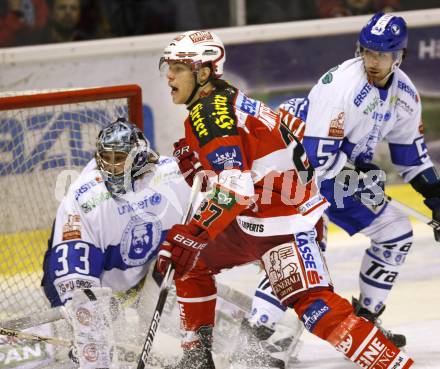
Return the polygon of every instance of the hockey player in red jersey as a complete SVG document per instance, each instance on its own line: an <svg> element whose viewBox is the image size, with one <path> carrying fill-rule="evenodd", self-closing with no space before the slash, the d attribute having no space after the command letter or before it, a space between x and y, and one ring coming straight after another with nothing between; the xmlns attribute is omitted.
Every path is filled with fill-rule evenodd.
<svg viewBox="0 0 440 369"><path fill-rule="evenodd" d="M211 353L212 331L214 320L216 297L215 274L224 269L259 260L265 268L274 292L283 305L294 308L299 317L310 332L327 341L351 360L366 369L409 368L414 362L396 347L372 324L365 319L356 316L350 303L334 292L326 265L316 240L315 226L328 204L317 188L313 170L301 145L287 124L262 102L249 98L236 88L221 79L225 57L225 49L221 40L214 33L206 31L190 31L176 37L165 49L160 64L165 70L173 103L186 105L189 114L185 122L185 140L179 142L177 153L181 168L193 175L196 169L193 164L198 160L205 169L216 175L211 194L205 198L188 225L173 225L159 251L157 266L163 273L171 261L175 269L175 280L184 336L182 344L184 356L173 368L210 369L215 368ZM256 363L264 367L266 363Z"/></svg>

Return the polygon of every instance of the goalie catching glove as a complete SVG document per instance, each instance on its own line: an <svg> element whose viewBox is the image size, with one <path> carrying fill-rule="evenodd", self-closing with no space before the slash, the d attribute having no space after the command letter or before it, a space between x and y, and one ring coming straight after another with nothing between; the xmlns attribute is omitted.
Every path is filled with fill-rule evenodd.
<svg viewBox="0 0 440 369"><path fill-rule="evenodd" d="M194 225L183 225L177 224L172 227L168 233L165 242L160 246L160 250L158 254L157 265L158 270L163 276L166 272L169 264L172 263L175 270L175 279L180 279L193 268L199 256L201 250L207 246L208 238L208 233Z"/></svg>

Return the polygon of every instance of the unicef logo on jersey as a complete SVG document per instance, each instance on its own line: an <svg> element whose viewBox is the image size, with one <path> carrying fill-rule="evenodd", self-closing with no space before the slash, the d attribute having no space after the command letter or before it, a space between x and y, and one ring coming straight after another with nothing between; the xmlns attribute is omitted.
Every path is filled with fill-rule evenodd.
<svg viewBox="0 0 440 369"><path fill-rule="evenodd" d="M121 243L121 255L124 263L130 266L138 266L146 263L159 244L162 230L162 225L158 217L150 213L143 214L142 219L138 217L132 218L126 227L124 231Z"/></svg>

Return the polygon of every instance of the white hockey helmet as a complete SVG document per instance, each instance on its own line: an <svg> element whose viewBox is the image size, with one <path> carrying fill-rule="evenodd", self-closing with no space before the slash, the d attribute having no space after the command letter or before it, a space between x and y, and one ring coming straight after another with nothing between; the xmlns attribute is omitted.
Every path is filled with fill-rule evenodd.
<svg viewBox="0 0 440 369"><path fill-rule="evenodd" d="M190 65L192 70L196 72L201 66L210 66L213 73L213 78L220 78L223 73L223 66L226 58L225 53L225 49L222 41L217 35L210 31L189 31L175 37L171 43L164 49L160 62L159 69L164 63L175 62L180 62Z"/></svg>

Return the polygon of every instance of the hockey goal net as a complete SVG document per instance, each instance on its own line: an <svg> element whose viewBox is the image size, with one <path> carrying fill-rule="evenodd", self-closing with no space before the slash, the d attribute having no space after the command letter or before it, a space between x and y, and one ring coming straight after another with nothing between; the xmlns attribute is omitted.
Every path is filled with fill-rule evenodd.
<svg viewBox="0 0 440 369"><path fill-rule="evenodd" d="M29 91L0 94L0 322L38 313L50 308L40 288L42 273L42 261L57 208L69 185L93 156L97 134L102 127L120 117L125 117L143 128L141 88L136 85L50 91Z"/></svg>

